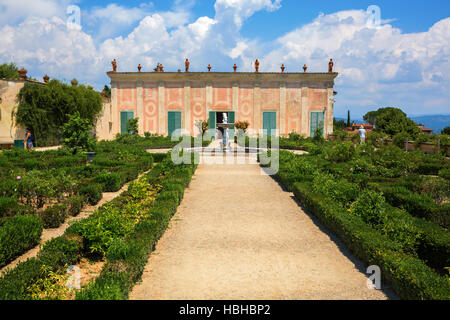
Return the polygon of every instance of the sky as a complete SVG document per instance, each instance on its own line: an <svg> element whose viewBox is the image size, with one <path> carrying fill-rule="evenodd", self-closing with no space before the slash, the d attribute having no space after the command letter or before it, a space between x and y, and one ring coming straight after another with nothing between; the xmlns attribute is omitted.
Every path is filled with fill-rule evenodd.
<svg viewBox="0 0 450 320"><path fill-rule="evenodd" d="M349 109L354 119L361 118L366 112L389 106L399 107L409 115L450 114L450 0L376 0L372 1L354 0L317 0L311 1L289 0L161 0L147 1L129 0L125 1L49 0L0 0L0 63L12 62L27 69L30 76L41 80L44 74L69 82L73 77L100 90L110 81L105 72L112 70L111 61L116 58L119 71L137 71L137 65L141 64L144 71L152 71L158 62L163 63L165 71L176 71L183 68L186 57L191 61L191 71L206 71L206 66L210 63L214 71L231 71L235 62L241 71L251 71L253 60L260 59L260 72L277 72L284 63L288 72L302 72L302 65L307 64L309 72L327 72L329 58L335 60L335 71L340 72L336 81L335 116L345 118Z"/></svg>

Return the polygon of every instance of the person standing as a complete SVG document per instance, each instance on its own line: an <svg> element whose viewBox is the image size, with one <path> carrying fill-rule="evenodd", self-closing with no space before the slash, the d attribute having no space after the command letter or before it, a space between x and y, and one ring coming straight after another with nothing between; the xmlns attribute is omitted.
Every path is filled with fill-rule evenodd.
<svg viewBox="0 0 450 320"><path fill-rule="evenodd" d="M365 143L366 135L366 129L365 131L364 126L361 125L359 130L358 130L360 137L360 144L364 144Z"/></svg>
<svg viewBox="0 0 450 320"><path fill-rule="evenodd" d="M34 146L33 143L34 139L30 129L28 127L26 130L26 137L24 141L25 145L27 150L32 150Z"/></svg>

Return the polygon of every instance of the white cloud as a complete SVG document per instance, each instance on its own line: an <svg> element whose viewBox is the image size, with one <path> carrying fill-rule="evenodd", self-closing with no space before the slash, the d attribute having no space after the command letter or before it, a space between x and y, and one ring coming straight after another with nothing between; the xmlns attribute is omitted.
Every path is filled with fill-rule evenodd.
<svg viewBox="0 0 450 320"><path fill-rule="evenodd" d="M61 17L64 13L66 8L69 3L73 3L75 1L65 0L58 1L52 0L0 0L0 26L9 25L13 25L24 20L28 17L39 17L48 18L56 16Z"/></svg>
<svg viewBox="0 0 450 320"><path fill-rule="evenodd" d="M368 14L362 10L351 10L319 15L314 21L288 33L269 43L261 43L256 40L243 38L240 30L244 21L259 10L273 11L280 7L281 0L217 0L215 4L216 16L192 18L193 0L185 1L177 0L170 11L156 13L150 2L131 9L114 3L85 13L87 21L99 26L95 29L69 30L65 24L65 6L53 0L36 0L26 7L23 0L10 1L0 0L0 31L2 38L0 49L0 60L7 61L13 60L30 70L32 76L41 77L45 72L54 77L70 79L76 77L83 82L89 81L101 89L107 80L105 72L111 69L110 61L117 58L119 71L134 71L140 62L144 71L151 71L158 62L164 63L165 70L175 71L184 67L184 58L190 58L192 71L203 71L209 63L215 71L232 71L232 64L237 63L241 71L250 71L252 63L256 58L260 58L262 71L278 71L283 62L289 72L302 72L301 68L306 62L311 72L327 72L329 57L335 60L335 68L340 74L336 81L337 97L336 111L344 114L349 106L359 107L362 111L379 106L394 105L405 107L411 113L432 113L448 111L450 94L446 89L450 83L450 18L438 22L426 32L406 34L389 24L387 19L381 26L372 29L367 26ZM5 12L11 16L6 24Z"/></svg>
<svg viewBox="0 0 450 320"><path fill-rule="evenodd" d="M368 14L364 11L351 10L327 15L321 15L311 23L289 33L276 40L278 48L268 53L261 61L262 68L268 71L277 71L282 62L286 65L289 71L298 71L305 62L309 67L309 71L326 72L329 58L333 58L335 62L335 70L341 74L336 81L339 94L336 98L338 107L358 106L370 102L373 106L394 105L406 107L413 113L421 112L422 104L418 102L434 95L445 96L448 104L436 105L437 110L427 110L428 112L448 110L450 94L443 89L450 84L450 75L446 71L450 70L450 18L438 22L426 32L406 34L388 24L372 28L367 27Z"/></svg>

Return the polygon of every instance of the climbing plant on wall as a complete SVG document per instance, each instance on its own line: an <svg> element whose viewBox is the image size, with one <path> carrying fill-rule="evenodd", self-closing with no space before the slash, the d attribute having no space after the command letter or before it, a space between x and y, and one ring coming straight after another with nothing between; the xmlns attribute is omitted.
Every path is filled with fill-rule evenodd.
<svg viewBox="0 0 450 320"><path fill-rule="evenodd" d="M62 127L75 112L79 112L82 119L87 119L92 124L94 124L102 109L102 102L101 95L97 92L83 85L74 86L70 86L57 80L52 80L46 85L31 83L26 83L18 95L19 104L15 113L17 124L30 128L34 134L38 146L44 146L57 144L61 142L62 138Z"/></svg>

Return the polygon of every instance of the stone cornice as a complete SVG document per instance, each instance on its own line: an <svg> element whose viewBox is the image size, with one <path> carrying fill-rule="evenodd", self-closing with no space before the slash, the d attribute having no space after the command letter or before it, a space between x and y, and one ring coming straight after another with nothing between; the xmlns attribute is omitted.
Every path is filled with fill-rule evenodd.
<svg viewBox="0 0 450 320"><path fill-rule="evenodd" d="M235 73L223 72L150 72L108 72L107 74L112 81L195 81L199 81L199 80L212 82L221 81L239 82L240 81L275 81L279 82L294 81L300 81L309 82L313 81L334 82L334 80L338 75L338 73L251 73L237 72Z"/></svg>

